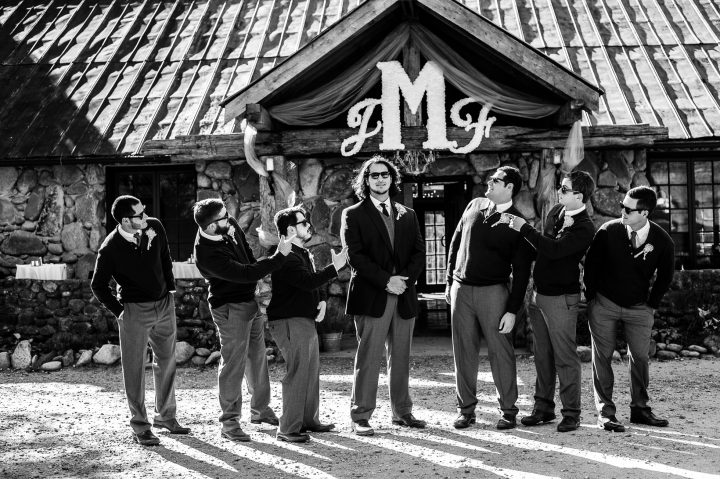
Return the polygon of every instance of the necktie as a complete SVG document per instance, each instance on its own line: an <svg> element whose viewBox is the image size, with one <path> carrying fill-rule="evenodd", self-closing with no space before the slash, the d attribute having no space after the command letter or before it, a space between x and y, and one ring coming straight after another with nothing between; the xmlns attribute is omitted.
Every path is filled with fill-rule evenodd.
<svg viewBox="0 0 720 479"><path fill-rule="evenodd" d="M630 238L632 247L633 249L637 249L638 245L637 244L637 232L632 230Z"/></svg>
<svg viewBox="0 0 720 479"><path fill-rule="evenodd" d="M382 210L382 214L386 216L387 217L389 217L389 214L386 206L385 203L381 203Z"/></svg>
<svg viewBox="0 0 720 479"><path fill-rule="evenodd" d="M496 211L496 207L495 204L492 204L486 211L486 219L490 218Z"/></svg>
<svg viewBox="0 0 720 479"><path fill-rule="evenodd" d="M564 223L565 213L565 211L563 207L558 215L554 225L553 232L554 232L556 236L562 228Z"/></svg>
<svg viewBox="0 0 720 479"><path fill-rule="evenodd" d="M141 237L141 233L142 232L138 231L133 236L135 240L136 245L140 246Z"/></svg>

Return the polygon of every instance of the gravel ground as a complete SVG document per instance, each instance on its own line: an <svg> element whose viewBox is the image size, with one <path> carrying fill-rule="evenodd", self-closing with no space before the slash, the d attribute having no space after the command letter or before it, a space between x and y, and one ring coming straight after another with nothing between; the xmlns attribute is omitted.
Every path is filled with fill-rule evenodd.
<svg viewBox="0 0 720 479"><path fill-rule="evenodd" d="M0 478L50 477L305 477L312 478L387 477L440 478L444 477L585 478L656 478L661 477L720 478L720 436L717 406L720 402L720 359L690 360L651 364L651 401L657 414L671 420L670 428L630 427L627 365L616 364L616 401L620 407L617 417L628 425L626 433L608 433L597 428L592 396L590 364L583 364L583 425L577 432L561 434L555 431L556 423L532 428L522 427L506 432L496 431L497 404L487 361L480 362L478 425L463 431L454 430L454 385L452 357L424 357L413 360L411 384L417 417L428 420L427 430L410 430L392 426L386 386L380 388L377 409L370 423L377 429L375 437L361 438L350 433L348 416L352 359L323 357L321 369L321 420L338 424L337 433L313 434L311 442L302 446L275 441L275 427L242 424L254 441L238 445L220 438L216 394L216 369L179 368L177 382L178 419L193 429L190 436L161 435L161 447L144 448L132 443L120 367L63 370L55 373L0 372ZM535 375L532 359L518 359L518 372L520 417L530 412ZM281 415L280 383L285 365L271 365L274 409ZM148 409L152 409L152 378L148 371Z"/></svg>

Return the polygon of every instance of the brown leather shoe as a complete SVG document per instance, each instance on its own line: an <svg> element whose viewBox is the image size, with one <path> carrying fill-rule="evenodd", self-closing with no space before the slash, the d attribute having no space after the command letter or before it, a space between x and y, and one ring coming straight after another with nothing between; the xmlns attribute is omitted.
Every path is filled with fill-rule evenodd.
<svg viewBox="0 0 720 479"><path fill-rule="evenodd" d="M392 422L393 424L398 425L405 427L416 428L426 428L426 422L422 420L417 419L410 413L409 413L402 416L398 419L393 419Z"/></svg>
<svg viewBox="0 0 720 479"><path fill-rule="evenodd" d="M158 437L154 435L150 429L147 430L140 433L133 434L133 438L135 442L143 446L152 446L159 445L160 441Z"/></svg>
<svg viewBox="0 0 720 479"><path fill-rule="evenodd" d="M163 428L168 430L172 434L187 434L190 432L190 428L181 426L176 419L172 419L167 421L155 421L152 427L159 428Z"/></svg>
<svg viewBox="0 0 720 479"><path fill-rule="evenodd" d="M467 428L471 425L476 423L476 417L475 413L460 413L456 419L455 419L453 424L454 428L458 429L462 429Z"/></svg>

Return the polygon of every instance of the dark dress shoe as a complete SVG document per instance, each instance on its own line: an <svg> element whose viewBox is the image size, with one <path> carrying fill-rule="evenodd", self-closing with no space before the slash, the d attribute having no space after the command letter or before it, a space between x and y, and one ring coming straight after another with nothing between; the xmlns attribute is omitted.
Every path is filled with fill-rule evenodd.
<svg viewBox="0 0 720 479"><path fill-rule="evenodd" d="M516 427L516 420L515 416L507 415L509 414L504 414L498 421L496 425L496 429L503 430L512 429Z"/></svg>
<svg viewBox="0 0 720 479"><path fill-rule="evenodd" d="M248 442L251 440L249 435L248 435L239 427L231 430L221 430L221 436L232 441L239 442Z"/></svg>
<svg viewBox="0 0 720 479"><path fill-rule="evenodd" d="M279 424L279 419L276 417L264 417L266 418L252 419L251 418L251 423L254 424L258 424L265 423L274 426L278 426Z"/></svg>
<svg viewBox="0 0 720 479"><path fill-rule="evenodd" d="M311 439L307 434L297 433L282 433L278 432L276 435L276 440L284 442L303 443L307 442Z"/></svg>
<svg viewBox="0 0 720 479"><path fill-rule="evenodd" d="M133 435L133 438L135 442L143 446L152 446L159 445L160 441L158 437L153 434L151 430L147 430Z"/></svg>
<svg viewBox="0 0 720 479"><path fill-rule="evenodd" d="M665 419L661 419L656 417L652 411L648 410L637 410L633 409L631 412L630 423L641 424L658 427L666 427L669 425L669 421Z"/></svg>
<svg viewBox="0 0 720 479"><path fill-rule="evenodd" d="M625 432L625 426L617 420L617 418L613 415L611 416L600 416L598 419L598 425L602 428L607 431L616 432Z"/></svg>
<svg viewBox="0 0 720 479"><path fill-rule="evenodd" d="M544 412L534 409L531 415L523 417L521 420L521 423L526 426L534 426L552 421L556 419L556 415L551 412Z"/></svg>
<svg viewBox="0 0 720 479"><path fill-rule="evenodd" d="M352 430L359 436L370 436L374 435L374 431L367 419L360 419L352 422Z"/></svg>
<svg viewBox="0 0 720 479"><path fill-rule="evenodd" d="M311 432L318 433L322 433L329 432L335 429L335 424L329 423L331 424L319 424L311 426L304 426L300 429L300 433Z"/></svg>
<svg viewBox="0 0 720 479"><path fill-rule="evenodd" d="M159 428L163 428L168 430L172 434L187 434L190 432L190 428L181 426L176 419L172 419L167 421L155 421L152 427Z"/></svg>
<svg viewBox="0 0 720 479"><path fill-rule="evenodd" d="M417 419L410 413L409 413L402 416L398 419L393 419L392 422L393 424L398 425L405 427L416 428L426 428L426 421L421 420Z"/></svg>
<svg viewBox="0 0 720 479"><path fill-rule="evenodd" d="M557 429L558 432L568 432L573 431L578 429L579 425L579 420L573 417L569 416L564 416L561 422L558 424Z"/></svg>
<svg viewBox="0 0 720 479"><path fill-rule="evenodd" d="M454 428L458 429L462 429L467 428L471 425L476 423L476 417L475 413L460 413L456 419L455 419L453 424Z"/></svg>

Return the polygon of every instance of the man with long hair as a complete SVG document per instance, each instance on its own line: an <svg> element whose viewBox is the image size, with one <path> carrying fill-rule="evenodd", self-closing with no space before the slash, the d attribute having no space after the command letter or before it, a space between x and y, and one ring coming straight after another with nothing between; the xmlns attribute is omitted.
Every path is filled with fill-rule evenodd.
<svg viewBox="0 0 720 479"><path fill-rule="evenodd" d="M346 309L346 313L355 316L358 345L355 361L351 406L352 427L357 435L365 436L375 434L369 422L376 406L379 366L383 345L386 349L388 379L393 423L404 427L423 428L427 424L412 415L412 402L409 392L409 358L414 324L418 311L418 305L415 284L424 267L425 248L415 211L392 201L390 197L399 193L400 174L392 163L378 154L364 162L353 181L354 192L361 202L346 209L342 216L341 233L343 246L348 248L348 255L351 272Z"/></svg>
<svg viewBox="0 0 720 479"><path fill-rule="evenodd" d="M616 343L617 322L622 322L628 349L630 376L631 409L630 422L659 427L668 427L668 420L656 417L648 405L649 367L649 348L655 312L671 283L674 271L674 241L664 229L648 219L657 203L656 193L651 187L639 186L628 191L620 206L621 218L609 221L598 229L586 257L584 279L588 304L589 325L592 341L592 362L595 403L598 411L598 426L606 431L625 432L625 427L616 417L616 407L612 399L614 380L611 362ZM651 280L657 275L651 287Z"/></svg>
<svg viewBox="0 0 720 479"><path fill-rule="evenodd" d="M176 321L173 293L175 287L171 258L164 228L159 219L148 217L140 200L134 196L124 195L115 199L110 212L118 225L106 238L99 250L91 285L94 296L117 317L120 340L122 369L125 390L132 417L130 421L134 441L144 446L158 445L160 441L152 432L145 408L145 372L144 363L148 341L154 354L153 372L155 391L155 408L154 427L167 429L173 434L186 434L191 430L180 425L176 419L175 381L176 367L175 357ZM112 278L118 285L116 298L109 286Z"/></svg>

